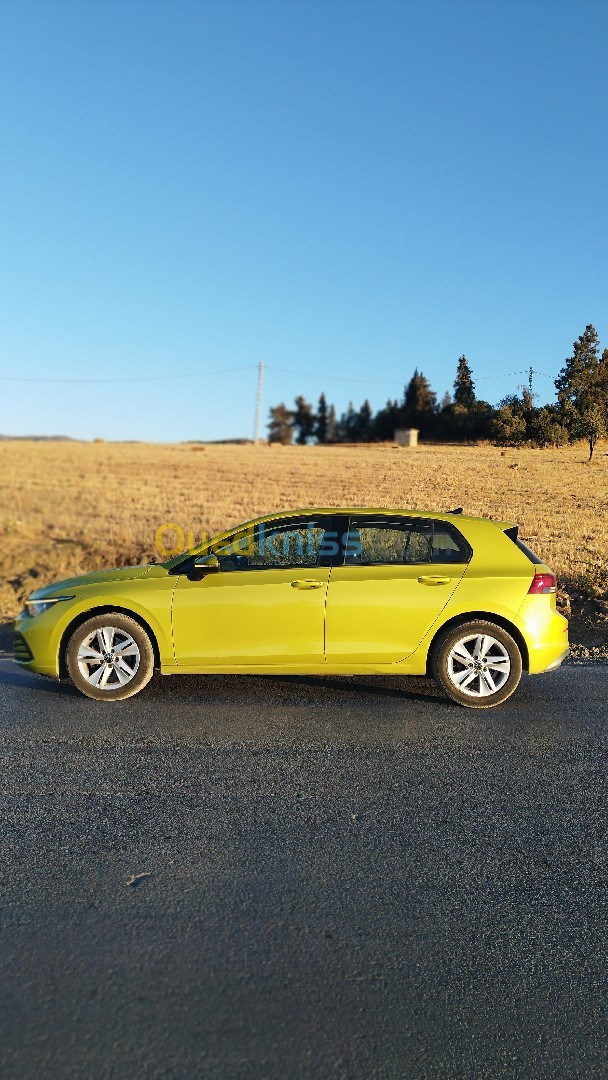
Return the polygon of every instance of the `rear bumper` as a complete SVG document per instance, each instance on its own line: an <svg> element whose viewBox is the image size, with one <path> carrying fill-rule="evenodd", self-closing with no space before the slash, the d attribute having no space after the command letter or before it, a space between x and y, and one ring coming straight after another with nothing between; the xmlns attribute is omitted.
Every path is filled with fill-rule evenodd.
<svg viewBox="0 0 608 1080"><path fill-rule="evenodd" d="M553 671L557 668L563 663L567 656L570 656L570 649L566 649L566 651L560 656L550 664L548 668L545 668L545 671Z"/></svg>
<svg viewBox="0 0 608 1080"><path fill-rule="evenodd" d="M519 612L516 624L522 633L525 641L528 653L528 662L527 669L529 674L538 674L559 666L569 653L568 630L568 621L555 609L555 595L527 595Z"/></svg>
<svg viewBox="0 0 608 1080"><path fill-rule="evenodd" d="M562 640L558 642L545 644L529 648L529 657L528 674L537 674L556 669L562 664L569 654L569 649L567 639L564 641L564 635L562 632Z"/></svg>
<svg viewBox="0 0 608 1080"><path fill-rule="evenodd" d="M571 650L568 647L563 653L545 667L538 671L533 672L535 673L539 673L551 671L556 669L560 667L563 662L568 656Z"/></svg>

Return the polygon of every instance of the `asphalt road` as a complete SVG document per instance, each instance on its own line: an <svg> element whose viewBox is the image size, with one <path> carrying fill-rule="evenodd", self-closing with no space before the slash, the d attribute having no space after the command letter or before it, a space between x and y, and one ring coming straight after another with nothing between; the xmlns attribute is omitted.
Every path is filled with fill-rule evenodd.
<svg viewBox="0 0 608 1080"><path fill-rule="evenodd" d="M608 960L607 771L608 665L574 665L524 682L517 697L496 712L465 711L440 699L432 684L422 680L239 677L159 678L134 701L105 706L0 661L2 945L0 955L0 1071L3 1077L339 1078L607 1076ZM149 874L128 886L131 875Z"/></svg>

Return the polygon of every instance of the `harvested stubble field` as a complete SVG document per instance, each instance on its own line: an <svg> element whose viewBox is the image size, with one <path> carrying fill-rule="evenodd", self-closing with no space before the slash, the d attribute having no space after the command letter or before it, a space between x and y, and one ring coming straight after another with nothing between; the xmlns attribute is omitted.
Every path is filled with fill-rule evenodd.
<svg viewBox="0 0 608 1080"><path fill-rule="evenodd" d="M608 588L608 446L600 445L591 464L582 445L560 449L501 450L490 446L422 445L415 449L397 448L387 444L324 447L312 446L47 442L6 440L0 443L0 529L2 533L0 607L3 616L14 615L28 591L45 582L94 568L156 559L155 536L159 525L172 522L198 540L202 531L213 532L275 509L316 506L353 505L443 510L461 506L469 513L520 522L522 534L574 591L584 585L597 591ZM166 547L175 544L175 533L165 532Z"/></svg>

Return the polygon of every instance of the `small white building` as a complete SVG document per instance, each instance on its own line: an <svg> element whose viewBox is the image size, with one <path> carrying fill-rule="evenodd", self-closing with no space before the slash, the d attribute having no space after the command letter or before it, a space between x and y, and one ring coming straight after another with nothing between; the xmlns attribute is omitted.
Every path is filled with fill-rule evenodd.
<svg viewBox="0 0 608 1080"><path fill-rule="evenodd" d="M395 429L394 436L394 441L398 446L416 447L418 444L419 429L401 429Z"/></svg>

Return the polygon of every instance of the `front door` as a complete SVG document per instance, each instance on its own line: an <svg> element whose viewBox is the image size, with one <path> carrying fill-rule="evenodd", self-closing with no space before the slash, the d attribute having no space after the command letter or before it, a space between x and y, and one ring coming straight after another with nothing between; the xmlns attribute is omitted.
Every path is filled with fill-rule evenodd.
<svg viewBox="0 0 608 1080"><path fill-rule="evenodd" d="M239 665L299 665L323 663L325 607L330 568L337 546L331 539L331 519L319 516L302 519L283 519L236 532L231 537L211 546L220 563L220 569L196 580L184 573L178 579L173 602L173 625L176 664L187 668Z"/></svg>
<svg viewBox="0 0 608 1080"><path fill-rule="evenodd" d="M419 519L409 520L376 515L351 518L344 565L332 570L327 602L326 635L326 655L328 663L361 664L388 664L397 662L414 652L448 602L464 573L470 554L466 544L456 529L447 523Z"/></svg>

